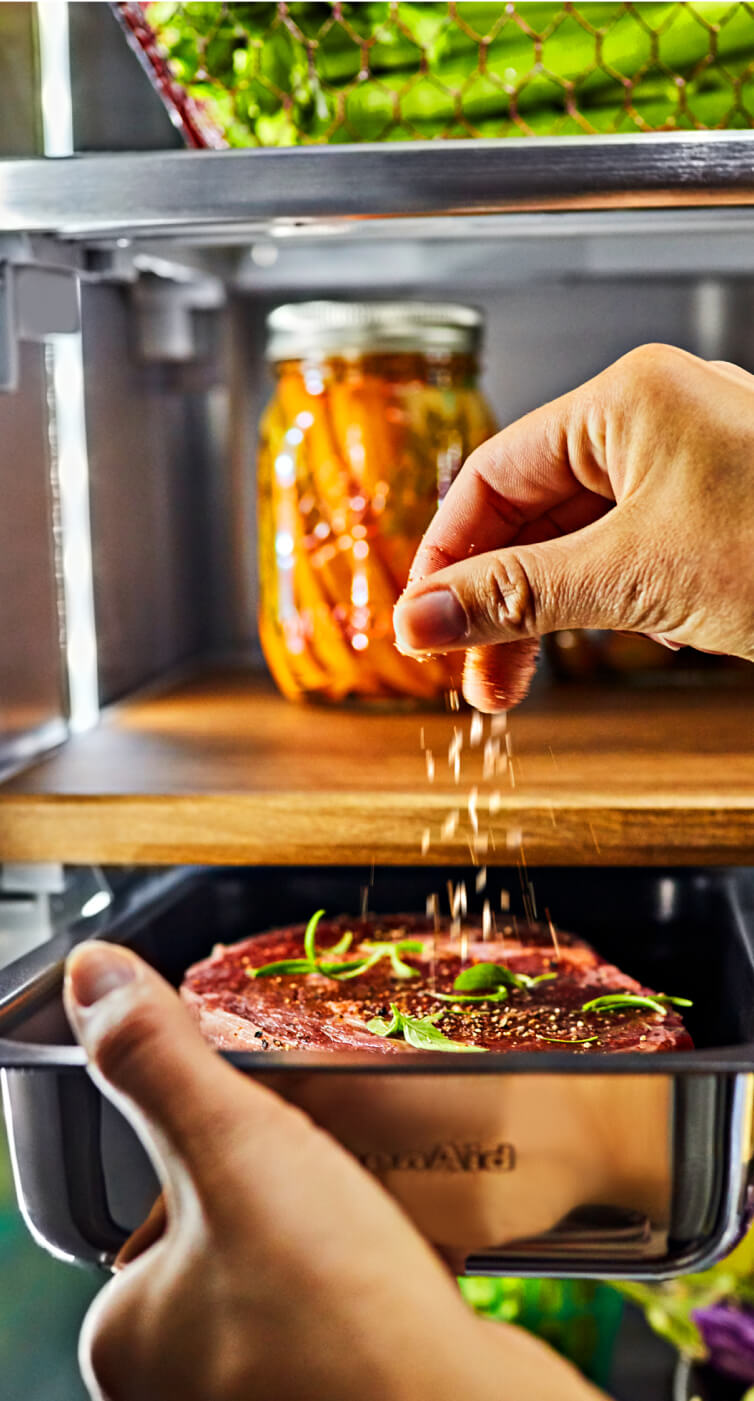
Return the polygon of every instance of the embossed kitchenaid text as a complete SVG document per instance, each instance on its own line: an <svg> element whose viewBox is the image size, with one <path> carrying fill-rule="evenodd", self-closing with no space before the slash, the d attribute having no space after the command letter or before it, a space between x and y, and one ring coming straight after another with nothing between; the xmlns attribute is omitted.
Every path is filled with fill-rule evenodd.
<svg viewBox="0 0 754 1401"><path fill-rule="evenodd" d="M511 1143L501 1143L489 1148L483 1148L476 1144L457 1144L450 1142L439 1144L428 1150L375 1151L357 1155L362 1165L375 1174L392 1171L459 1172L509 1172L514 1170L516 1163L515 1149Z"/></svg>

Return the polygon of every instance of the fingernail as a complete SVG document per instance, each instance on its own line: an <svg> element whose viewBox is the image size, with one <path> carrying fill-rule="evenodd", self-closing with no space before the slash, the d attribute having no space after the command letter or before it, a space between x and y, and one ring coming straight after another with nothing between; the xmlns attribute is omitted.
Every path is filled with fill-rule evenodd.
<svg viewBox="0 0 754 1401"><path fill-rule="evenodd" d="M72 953L67 962L66 973L69 989L74 1000L80 1007L89 1007L113 991L133 981L136 975L135 965L129 954L115 946L93 942L82 946Z"/></svg>
<svg viewBox="0 0 754 1401"><path fill-rule="evenodd" d="M396 607L394 617L396 638L399 645L411 651L425 651L446 646L463 639L467 631L467 619L464 609L455 594L449 588L438 588L414 597L402 599Z"/></svg>

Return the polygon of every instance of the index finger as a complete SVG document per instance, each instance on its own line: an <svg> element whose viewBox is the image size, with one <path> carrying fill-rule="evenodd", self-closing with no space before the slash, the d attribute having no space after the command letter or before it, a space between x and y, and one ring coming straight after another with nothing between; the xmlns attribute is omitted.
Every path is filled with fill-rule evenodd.
<svg viewBox="0 0 754 1401"><path fill-rule="evenodd" d="M474 451L463 466L425 534L412 566L409 583L416 583L438 570L473 555L511 545L522 536L560 534L581 528L604 511L604 501L614 499L603 463L597 425L589 422L592 381L515 421Z"/></svg>

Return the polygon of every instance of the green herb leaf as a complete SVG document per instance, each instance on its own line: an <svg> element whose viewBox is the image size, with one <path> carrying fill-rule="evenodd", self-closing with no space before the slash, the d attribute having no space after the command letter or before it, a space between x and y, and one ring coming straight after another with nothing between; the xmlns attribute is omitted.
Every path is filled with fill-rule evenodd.
<svg viewBox="0 0 754 1401"><path fill-rule="evenodd" d="M353 940L353 933L349 931L345 933L339 941L328 949L323 951L319 958L324 957L325 954L336 960L342 957L348 950Z"/></svg>
<svg viewBox="0 0 754 1401"><path fill-rule="evenodd" d="M513 975L505 966L490 962L482 962L471 966L461 971L454 981L454 989L460 992L481 992L486 991L493 992L502 987L511 986Z"/></svg>
<svg viewBox="0 0 754 1401"><path fill-rule="evenodd" d="M370 963L386 956L390 958L392 969L396 977L404 979L419 976L418 970L412 968L400 958L400 952L407 953L422 954L424 947L423 941L410 939L395 941L364 941L364 947L370 949L376 956Z"/></svg>
<svg viewBox="0 0 754 1401"><path fill-rule="evenodd" d="M515 972L504 964L483 962L462 970L454 982L454 989L463 992L481 992L486 990L493 991L503 987L518 989L528 989L540 982L553 979L558 975L552 972L534 976Z"/></svg>
<svg viewBox="0 0 754 1401"><path fill-rule="evenodd" d="M256 978L274 976L290 976L296 974L303 974L316 971L315 966L306 959L291 959L271 963L254 969L248 969L247 973L250 978Z"/></svg>
<svg viewBox="0 0 754 1401"><path fill-rule="evenodd" d="M606 995L590 1000L582 1005L582 1012L588 1012L592 1011L601 1012L631 1008L642 1008L664 1015L666 1010L666 1005L670 1003L686 1006L694 1005L689 1001L684 999L672 999L663 994L651 996L615 993Z"/></svg>
<svg viewBox="0 0 754 1401"><path fill-rule="evenodd" d="M306 927L304 938L304 954L307 960L312 964L316 961L315 944L317 926L324 915L325 911L321 909L313 914Z"/></svg>
<svg viewBox="0 0 754 1401"><path fill-rule="evenodd" d="M419 976L418 971L412 968L399 957L401 952L419 954L423 953L423 941L412 939L393 941L364 941L364 947L370 950L368 956L344 961L341 956L351 947L354 936L352 932L346 932L335 945L317 952L316 947L316 929L325 912L319 909L308 922L304 937L304 958L277 961L247 972L250 977L289 976L316 973L341 981L361 976L383 958L389 957L395 977L403 979Z"/></svg>
<svg viewBox="0 0 754 1401"><path fill-rule="evenodd" d="M333 979L341 981L349 977L358 976L364 969L366 965L364 960L347 960L335 962L319 962L309 971L315 971Z"/></svg>
<svg viewBox="0 0 754 1401"><path fill-rule="evenodd" d="M547 1042L571 1045L586 1045L598 1041L598 1037L595 1035L587 1038L568 1038L541 1036L540 1040Z"/></svg>
<svg viewBox="0 0 754 1401"><path fill-rule="evenodd" d="M442 1010L422 1017L413 1017L408 1014L400 1012L396 1004L391 1004L392 1021L388 1022L383 1018L373 1018L366 1024L369 1030L380 1036L392 1036L402 1034L407 1043L419 1050L439 1050L447 1052L483 1052L485 1048L473 1046L454 1041L443 1034L434 1024L442 1014Z"/></svg>
<svg viewBox="0 0 754 1401"><path fill-rule="evenodd" d="M404 1039L416 1049L439 1050L445 1052L482 1052L484 1048L455 1041L445 1036L433 1023L433 1017L414 1018L403 1015L403 1029Z"/></svg>
<svg viewBox="0 0 754 1401"><path fill-rule="evenodd" d="M391 1004L392 1017L389 1021L383 1018L377 1017L370 1020L367 1024L367 1028L375 1034L384 1037L391 1037L402 1030L402 1021L401 1014L395 1006Z"/></svg>
<svg viewBox="0 0 754 1401"><path fill-rule="evenodd" d="M353 960L339 965L322 965L322 971L326 971L328 975L339 981L345 981L362 975L378 962L383 955L379 953L364 959Z"/></svg>
<svg viewBox="0 0 754 1401"><path fill-rule="evenodd" d="M435 992L431 994L434 998L445 1002L463 1004L490 1003L500 1003L506 1001L508 997L508 993L506 987L502 987L493 992L477 994L439 993Z"/></svg>

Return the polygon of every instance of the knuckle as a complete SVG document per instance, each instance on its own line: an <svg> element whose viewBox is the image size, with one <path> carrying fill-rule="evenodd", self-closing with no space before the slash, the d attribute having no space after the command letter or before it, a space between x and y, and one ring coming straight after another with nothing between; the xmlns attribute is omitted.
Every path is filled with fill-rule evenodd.
<svg viewBox="0 0 754 1401"><path fill-rule="evenodd" d="M474 613L481 621L485 630L493 636L503 635L512 638L531 636L537 629L538 610L536 596L526 569L519 556L514 551L508 550L491 556L476 580Z"/></svg>
<svg viewBox="0 0 754 1401"><path fill-rule="evenodd" d="M631 398L640 397L651 402L660 399L664 401L670 393L674 394L679 375L687 374L691 356L677 347L658 342L644 344L630 351L610 368L619 392L629 391Z"/></svg>

